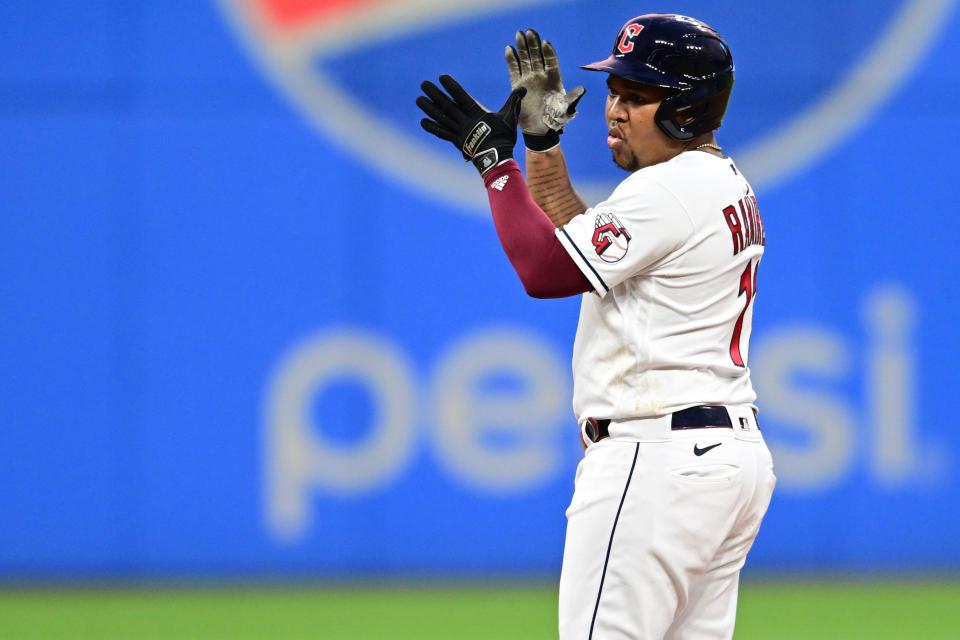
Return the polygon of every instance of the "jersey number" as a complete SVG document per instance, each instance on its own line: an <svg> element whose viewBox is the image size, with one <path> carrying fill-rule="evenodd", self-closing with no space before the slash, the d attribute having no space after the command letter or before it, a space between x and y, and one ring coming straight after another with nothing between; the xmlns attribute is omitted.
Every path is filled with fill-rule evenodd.
<svg viewBox="0 0 960 640"><path fill-rule="evenodd" d="M751 260L746 267L740 278L738 297L745 294L744 306L735 324L730 347L730 356L735 365L742 367L746 367L741 351L741 337L747 312L756 294L756 278L759 262L755 268Z"/></svg>

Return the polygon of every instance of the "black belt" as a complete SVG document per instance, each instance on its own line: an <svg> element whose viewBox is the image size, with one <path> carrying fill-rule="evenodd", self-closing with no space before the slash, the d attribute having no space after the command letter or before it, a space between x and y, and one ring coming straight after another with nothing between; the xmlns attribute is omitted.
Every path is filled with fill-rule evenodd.
<svg viewBox="0 0 960 640"><path fill-rule="evenodd" d="M705 428L732 428L732 423L728 412L724 406L715 406L703 405L689 408L673 413L671 417L671 430L679 430ZM588 418L585 427L585 433L591 442L598 442L610 436L608 430L611 419L602 419Z"/></svg>

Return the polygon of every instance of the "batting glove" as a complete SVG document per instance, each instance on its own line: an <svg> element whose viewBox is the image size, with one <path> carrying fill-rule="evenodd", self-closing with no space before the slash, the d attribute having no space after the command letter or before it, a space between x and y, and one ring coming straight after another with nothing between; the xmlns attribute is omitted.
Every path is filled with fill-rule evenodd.
<svg viewBox="0 0 960 640"><path fill-rule="evenodd" d="M527 90L522 87L513 90L500 110L496 113L488 111L473 98L450 75L441 75L439 79L449 96L431 82L425 81L420 85L425 95L417 98L416 103L429 117L421 120L421 126L428 132L455 145L462 153L464 158L474 164L482 176L490 170L512 158L517 136L516 131L521 102Z"/></svg>
<svg viewBox="0 0 960 640"><path fill-rule="evenodd" d="M512 88L527 88L527 94L523 102L519 120L526 146L533 151L545 151L559 144L559 136L565 126L575 116L577 104L586 91L581 85L566 93L563 86L556 52L549 41L542 41L539 34L532 29L516 33L516 47L506 46L505 55Z"/></svg>

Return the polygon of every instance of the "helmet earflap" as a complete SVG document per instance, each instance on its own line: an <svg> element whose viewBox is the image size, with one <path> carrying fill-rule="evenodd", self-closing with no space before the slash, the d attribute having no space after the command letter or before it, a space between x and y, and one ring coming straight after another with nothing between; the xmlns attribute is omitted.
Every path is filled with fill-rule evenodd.
<svg viewBox="0 0 960 640"><path fill-rule="evenodd" d="M716 77L714 82L702 83L664 98L655 115L656 124L668 136L679 141L687 141L703 134L720 128L733 85L733 74L732 72Z"/></svg>

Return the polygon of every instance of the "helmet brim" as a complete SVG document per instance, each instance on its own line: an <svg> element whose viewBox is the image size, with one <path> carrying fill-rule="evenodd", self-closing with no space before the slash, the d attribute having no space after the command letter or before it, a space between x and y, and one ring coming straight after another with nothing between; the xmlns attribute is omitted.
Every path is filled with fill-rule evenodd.
<svg viewBox="0 0 960 640"><path fill-rule="evenodd" d="M628 61L624 58L612 55L604 60L581 66L583 70L603 72L634 82L678 90L688 88L691 84L678 81L664 73L646 65L639 65L634 61Z"/></svg>

